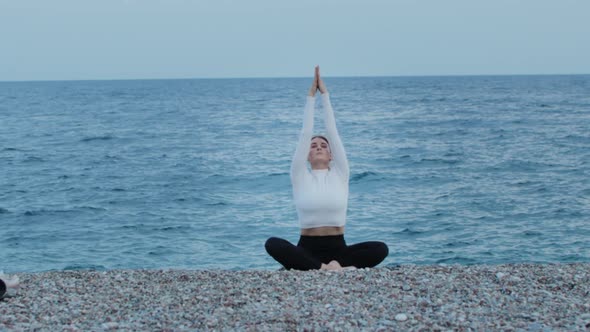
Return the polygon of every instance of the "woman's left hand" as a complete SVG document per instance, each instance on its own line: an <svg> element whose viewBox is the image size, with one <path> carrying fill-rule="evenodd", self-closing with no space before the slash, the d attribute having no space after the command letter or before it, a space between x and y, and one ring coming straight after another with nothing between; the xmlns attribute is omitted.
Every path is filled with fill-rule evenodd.
<svg viewBox="0 0 590 332"><path fill-rule="evenodd" d="M328 91L323 81L320 76L319 70L319 66L316 67L316 71L317 81L318 87L321 93L324 94L328 92Z"/></svg>

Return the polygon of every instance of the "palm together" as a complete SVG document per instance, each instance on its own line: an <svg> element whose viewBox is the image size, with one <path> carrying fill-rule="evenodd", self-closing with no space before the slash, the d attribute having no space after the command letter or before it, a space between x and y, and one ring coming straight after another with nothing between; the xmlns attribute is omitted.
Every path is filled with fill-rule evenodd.
<svg viewBox="0 0 590 332"><path fill-rule="evenodd" d="M320 90L320 93L325 94L323 93L327 93L327 89L323 81L320 76L320 73L319 66L315 66L315 72L314 79L311 86L309 93L309 96L315 96L317 90Z"/></svg>

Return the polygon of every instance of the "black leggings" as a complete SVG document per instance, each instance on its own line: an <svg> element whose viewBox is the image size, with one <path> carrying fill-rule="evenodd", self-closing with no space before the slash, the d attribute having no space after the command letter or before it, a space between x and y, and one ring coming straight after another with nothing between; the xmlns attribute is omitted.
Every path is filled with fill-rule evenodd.
<svg viewBox="0 0 590 332"><path fill-rule="evenodd" d="M273 237L269 238L265 243L265 247L270 256L280 263L287 269L305 270L320 269L322 263L326 264L333 260L337 260L342 267L353 266L358 268L373 267L382 262L389 253L386 243L374 241L360 243L349 246L346 245L343 235L335 235L333 236L301 236L296 246L284 239Z"/></svg>

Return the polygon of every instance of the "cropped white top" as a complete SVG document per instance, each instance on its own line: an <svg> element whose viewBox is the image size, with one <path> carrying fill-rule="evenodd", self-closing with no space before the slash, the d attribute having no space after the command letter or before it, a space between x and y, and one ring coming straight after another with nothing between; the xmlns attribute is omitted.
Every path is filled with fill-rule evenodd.
<svg viewBox="0 0 590 332"><path fill-rule="evenodd" d="M301 228L310 228L326 226L344 226L346 222L349 186L349 168L346 154L337 130L333 111L328 93L323 93L321 97L325 117L326 137L329 141L332 158L329 169L323 170L310 170L307 166L307 160L313 133L314 119L315 97L308 96L305 107L303 126L292 162L290 172L293 189L293 196Z"/></svg>

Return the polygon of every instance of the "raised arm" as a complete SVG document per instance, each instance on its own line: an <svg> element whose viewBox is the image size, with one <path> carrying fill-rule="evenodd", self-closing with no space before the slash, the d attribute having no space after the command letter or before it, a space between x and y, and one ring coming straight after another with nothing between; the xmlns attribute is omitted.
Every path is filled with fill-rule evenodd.
<svg viewBox="0 0 590 332"><path fill-rule="evenodd" d="M318 82L319 68L316 66L314 79L307 97L304 110L303 125L292 161L290 173L292 183L294 188L297 188L299 183L301 183L307 171L307 158L309 153L310 143L312 137L314 124L315 95L318 88Z"/></svg>
<svg viewBox="0 0 590 332"><path fill-rule="evenodd" d="M338 172L343 175L347 183L349 178L349 166L345 150L337 130L333 108L332 108L328 91L319 74L319 67L317 70L318 83L318 87L321 93L321 96L325 119L325 125L332 155L333 165Z"/></svg>

